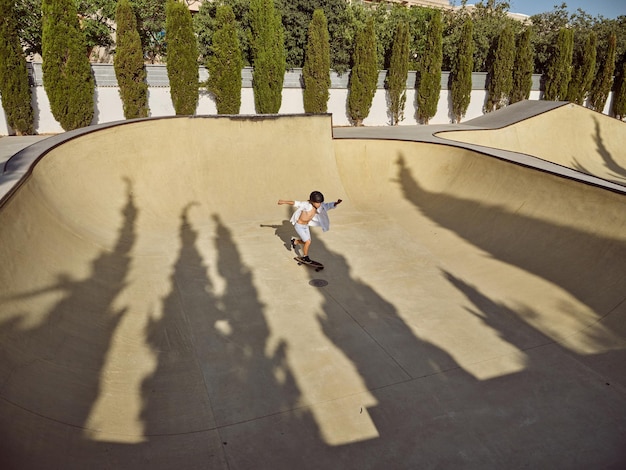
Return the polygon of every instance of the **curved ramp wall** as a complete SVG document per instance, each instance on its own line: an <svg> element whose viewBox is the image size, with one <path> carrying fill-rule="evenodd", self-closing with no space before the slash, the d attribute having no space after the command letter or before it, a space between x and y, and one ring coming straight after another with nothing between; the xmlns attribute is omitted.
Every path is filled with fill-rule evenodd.
<svg viewBox="0 0 626 470"><path fill-rule="evenodd" d="M397 243L423 243L451 263L458 263L467 245L484 251L485 256L496 258L553 281L593 308L600 319L618 308L625 310L626 272L619 267L626 259L626 196L621 194L461 148L429 143L398 141L337 139L335 145L339 172L350 200L368 217L367 211L377 212L406 227L406 236ZM533 298L534 294L521 284L518 289ZM443 233L454 233L456 241L448 240Z"/></svg>

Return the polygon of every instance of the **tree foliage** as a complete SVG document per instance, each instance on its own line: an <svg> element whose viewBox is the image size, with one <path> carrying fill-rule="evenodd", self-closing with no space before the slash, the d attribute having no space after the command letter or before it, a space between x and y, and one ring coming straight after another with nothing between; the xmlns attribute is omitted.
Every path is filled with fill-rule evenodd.
<svg viewBox="0 0 626 470"><path fill-rule="evenodd" d="M329 97L329 88L331 84L330 77L330 52L329 35L327 27L327 21L322 9L316 9L309 27L305 61L302 73L304 82L303 99L305 112L310 113L325 113L327 110L327 104Z"/></svg>
<svg viewBox="0 0 626 470"><path fill-rule="evenodd" d="M238 41L244 66L250 66L253 61L251 46L251 38L249 12L250 0L221 0L220 2L204 1L200 7L198 13L193 17L194 21L194 29L197 35L200 55L202 59L205 63L213 53L213 37L218 28L217 15L217 10L219 6L229 6L234 15Z"/></svg>
<svg viewBox="0 0 626 470"><path fill-rule="evenodd" d="M441 88L441 73L443 56L442 47L442 37L443 27L441 13L439 10L432 10L427 32L426 36L427 44L426 50L420 57L417 73L417 89L416 98L418 119L425 124L436 114Z"/></svg>
<svg viewBox="0 0 626 470"><path fill-rule="evenodd" d="M615 78L615 95L613 101L612 111L616 118L622 120L626 117L626 57L623 57L619 68Z"/></svg>
<svg viewBox="0 0 626 470"><path fill-rule="evenodd" d="M582 106L590 90L593 81L596 64L597 42L596 34L592 31L587 34L583 47L578 47L573 56L572 76L569 85L566 99Z"/></svg>
<svg viewBox="0 0 626 470"><path fill-rule="evenodd" d="M589 107L594 110L602 112L604 108L610 92L613 80L613 74L615 70L616 50L616 43L617 39L615 34L611 34L606 50L601 52L599 61L600 66L595 76L589 96Z"/></svg>
<svg viewBox="0 0 626 470"><path fill-rule="evenodd" d="M18 23L19 36L26 55L42 54L42 17L41 0L14 0L14 6Z"/></svg>
<svg viewBox="0 0 626 470"><path fill-rule="evenodd" d="M450 77L450 89L452 100L452 113L454 122L460 122L466 112L471 100L472 82L473 56L474 45L473 38L473 22L468 16L463 24L458 45L452 66Z"/></svg>
<svg viewBox="0 0 626 470"><path fill-rule="evenodd" d="M280 14L276 9L273 0L250 0L250 20L252 40L253 60L253 86L256 112L262 114L269 114L278 113L281 105L284 76L286 68L284 44L284 33Z"/></svg>
<svg viewBox="0 0 626 470"><path fill-rule="evenodd" d="M81 29L85 36L85 40L89 57L95 48L100 47L107 49L113 45L112 33L113 33L112 21L115 17L117 5L117 0L74 0L81 19Z"/></svg>
<svg viewBox="0 0 626 470"><path fill-rule="evenodd" d="M354 35L354 29L352 19L352 6L345 0L277 0L276 6L281 12L282 22L285 33L286 63L288 68L302 67L304 63L308 27L313 18L314 10L322 9L327 22L327 28L329 36L329 42L331 67L340 72L345 72L349 66L351 48Z"/></svg>
<svg viewBox="0 0 626 470"><path fill-rule="evenodd" d="M533 48L535 55L535 73L546 74L553 54L552 50L557 40L560 31L565 28L570 24L569 16L566 9L566 4L555 7L553 11L531 16L532 29L533 31L532 38Z"/></svg>
<svg viewBox="0 0 626 470"><path fill-rule="evenodd" d="M571 74L574 36L572 30L568 28L562 28L559 32L557 40L553 47L551 58L545 76L545 90L544 99L554 101L565 100L567 97L568 86L571 79Z"/></svg>
<svg viewBox="0 0 626 470"><path fill-rule="evenodd" d="M474 71L489 71L491 68L491 64L493 53L493 48L505 25L510 26L515 34L523 26L508 17L509 3L504 1L496 0L488 0L485 2L481 1L476 4L474 9L471 13L474 26L474 41L475 45L474 54Z"/></svg>
<svg viewBox="0 0 626 470"><path fill-rule="evenodd" d="M146 71L144 65L141 41L137 27L137 20L128 0L119 0L115 17L117 26L116 37L117 46L114 61L114 67L124 111L124 115L127 119L148 117L148 89L146 81Z"/></svg>
<svg viewBox="0 0 626 470"><path fill-rule="evenodd" d="M42 30L43 82L49 100L52 113L55 118L66 131L89 125L94 115L94 81L89 61L86 52L85 37L80 29L77 12L72 0L44 0L42 4L42 16L43 26Z"/></svg>
<svg viewBox="0 0 626 470"><path fill-rule="evenodd" d="M196 38L194 34L191 14L186 5L175 0L167 0L166 11L166 36L168 44L167 63L167 70L170 86L170 92L176 115L194 115L198 102L198 94L199 76L197 59L198 53Z"/></svg>
<svg viewBox="0 0 626 470"><path fill-rule="evenodd" d="M166 40L165 36L166 30L166 0L131 0L130 3L137 16L138 22L138 29L140 36L145 57L150 63L158 63L166 56Z"/></svg>
<svg viewBox="0 0 626 470"><path fill-rule="evenodd" d="M388 91L389 109L391 116L391 124L396 125L404 119L404 108L406 100L406 84L408 76L409 62L409 39L408 24L402 21L397 24L396 28L395 39L393 43L389 68L386 79L386 83Z"/></svg>
<svg viewBox="0 0 626 470"><path fill-rule="evenodd" d="M105 48L111 47L113 43L111 35L113 31L111 25L114 21L117 4L117 0L74 0L80 18L81 28L85 36L85 42L88 52L96 47ZM147 59L153 63L158 61L165 55L165 0L129 0L138 19L138 29ZM41 5L43 0L15 0L15 5L18 12L20 35L26 54L42 54L41 42L42 32Z"/></svg>
<svg viewBox="0 0 626 470"><path fill-rule="evenodd" d="M377 86L378 72L376 53L376 36L374 26L374 19L369 17L364 28L357 32L354 51L353 62L353 66L351 70L348 88L348 114L354 125L359 126L363 125L363 120L368 116Z"/></svg>
<svg viewBox="0 0 626 470"><path fill-rule="evenodd" d="M18 26L13 1L9 0L0 0L0 95L8 124L19 135L32 134L34 129L34 116L31 104L31 96L27 66L18 35Z"/></svg>
<svg viewBox="0 0 626 470"><path fill-rule="evenodd" d="M533 54L531 43L531 38L532 30L526 27L518 36L516 40L516 47L515 64L513 68L513 83L509 103L513 103L528 99L532 86L532 79L534 63Z"/></svg>
<svg viewBox="0 0 626 470"><path fill-rule="evenodd" d="M233 9L228 5L222 5L217 8L217 28L213 36L212 54L208 58L206 64L209 74L207 86L215 98L218 114L235 114L239 113L241 102L241 70L243 66L243 61L238 36L238 30Z"/></svg>
<svg viewBox="0 0 626 470"><path fill-rule="evenodd" d="M515 43L514 34L509 24L507 22L503 29L495 42L494 58L491 64L487 82L487 100L485 106L485 112L491 112L507 105L509 101L509 97L513 88L513 69L515 58Z"/></svg>

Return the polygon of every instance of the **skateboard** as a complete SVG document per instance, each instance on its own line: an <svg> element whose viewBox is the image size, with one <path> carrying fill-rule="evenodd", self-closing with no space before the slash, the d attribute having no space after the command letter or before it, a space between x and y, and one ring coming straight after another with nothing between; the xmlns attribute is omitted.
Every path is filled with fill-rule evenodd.
<svg viewBox="0 0 626 470"><path fill-rule="evenodd" d="M295 257L294 260L296 260L297 264L300 265L305 265L315 269L316 273L324 269L324 265L316 261L312 260L308 262L303 259L303 258L299 257Z"/></svg>

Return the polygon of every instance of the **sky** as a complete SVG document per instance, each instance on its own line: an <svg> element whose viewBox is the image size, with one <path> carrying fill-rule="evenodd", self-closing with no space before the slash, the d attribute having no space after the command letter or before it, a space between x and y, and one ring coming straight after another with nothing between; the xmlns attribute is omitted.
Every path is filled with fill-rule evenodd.
<svg viewBox="0 0 626 470"><path fill-rule="evenodd" d="M621 15L626 15L626 0L508 0L511 12L525 14L531 16L535 14L550 12L554 10L554 5L567 4L567 9L570 13L575 13L578 8L582 9L587 13L594 17L600 15L610 19L614 19Z"/></svg>

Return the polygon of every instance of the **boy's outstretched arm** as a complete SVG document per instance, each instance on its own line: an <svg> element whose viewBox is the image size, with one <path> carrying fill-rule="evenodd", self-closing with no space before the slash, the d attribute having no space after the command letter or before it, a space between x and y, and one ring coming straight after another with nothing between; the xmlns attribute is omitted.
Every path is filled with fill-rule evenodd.
<svg viewBox="0 0 626 470"><path fill-rule="evenodd" d="M334 204L334 208L335 207L341 203L342 201L342 199L338 199Z"/></svg>
<svg viewBox="0 0 626 470"><path fill-rule="evenodd" d="M287 200L279 199L278 201L278 205L288 204L289 205L294 205L295 202L292 200Z"/></svg>

